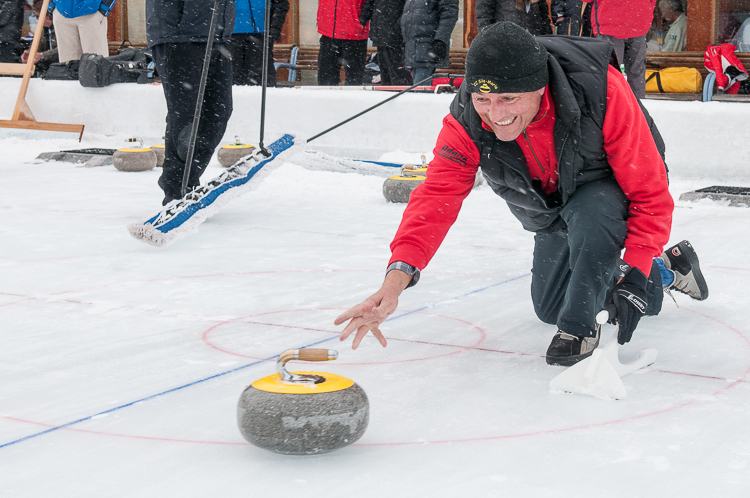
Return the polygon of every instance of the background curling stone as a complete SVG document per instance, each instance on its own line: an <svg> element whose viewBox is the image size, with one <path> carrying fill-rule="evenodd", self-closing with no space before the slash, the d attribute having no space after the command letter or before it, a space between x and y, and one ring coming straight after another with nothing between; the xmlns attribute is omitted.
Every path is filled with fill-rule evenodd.
<svg viewBox="0 0 750 498"><path fill-rule="evenodd" d="M389 202L402 203L408 202L411 193L417 186L425 181L427 168L426 163L421 166L407 164L401 167L401 175L389 177L383 184L383 195Z"/></svg>
<svg viewBox="0 0 750 498"><path fill-rule="evenodd" d="M326 361L336 359L338 355L337 351L322 349L285 350L279 357L277 363L278 373L257 380L244 390L238 404L238 424L243 437L253 445L275 452L290 455L311 455L329 452L349 445L359 440L366 430L369 420L369 404L365 391L350 379L333 374L317 372L286 372L285 362L295 359L310 361Z"/></svg>
<svg viewBox="0 0 750 498"><path fill-rule="evenodd" d="M153 169L157 163L156 153L147 148L121 148L116 151L113 156L113 164L115 168L121 171L144 171Z"/></svg>
<svg viewBox="0 0 750 498"><path fill-rule="evenodd" d="M157 160L156 167L162 167L163 165L165 153L165 146L160 144L155 144L149 148L156 154Z"/></svg>
<svg viewBox="0 0 750 498"><path fill-rule="evenodd" d="M236 143L237 144L222 146L217 153L217 157L221 165L225 167L231 167L244 157L252 153L255 149L253 145Z"/></svg>

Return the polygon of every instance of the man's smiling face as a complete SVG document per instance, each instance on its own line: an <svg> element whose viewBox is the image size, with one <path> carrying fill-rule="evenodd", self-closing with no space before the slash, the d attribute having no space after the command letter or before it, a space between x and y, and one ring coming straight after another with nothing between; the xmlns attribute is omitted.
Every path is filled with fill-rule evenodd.
<svg viewBox="0 0 750 498"><path fill-rule="evenodd" d="M475 109L486 125L492 129L498 139L502 141L513 141L521 134L532 121L539 111L542 97L544 93L544 87L536 91L524 93L472 93L472 102Z"/></svg>

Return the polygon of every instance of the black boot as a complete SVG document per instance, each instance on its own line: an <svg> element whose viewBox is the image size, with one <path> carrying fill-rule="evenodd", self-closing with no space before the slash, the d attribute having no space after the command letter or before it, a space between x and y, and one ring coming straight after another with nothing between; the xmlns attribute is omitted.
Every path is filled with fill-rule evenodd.
<svg viewBox="0 0 750 498"><path fill-rule="evenodd" d="M596 325L595 336L591 337L579 337L568 334L560 330L556 333L551 342L546 354L546 362L551 365L571 366L592 355L595 348L599 345L600 333L600 326Z"/></svg>
<svg viewBox="0 0 750 498"><path fill-rule="evenodd" d="M696 300L703 300L707 299L709 292L705 279L701 272L697 255L689 242L685 240L665 250L661 257L666 267L674 273L675 280L666 290L674 289L687 295Z"/></svg>

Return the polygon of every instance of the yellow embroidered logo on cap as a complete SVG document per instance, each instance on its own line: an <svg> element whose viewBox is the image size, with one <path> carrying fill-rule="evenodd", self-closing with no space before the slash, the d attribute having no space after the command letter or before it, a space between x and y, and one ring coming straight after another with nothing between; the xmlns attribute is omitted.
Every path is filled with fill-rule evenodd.
<svg viewBox="0 0 750 498"><path fill-rule="evenodd" d="M473 85L478 92L483 93L489 93L498 90L498 86L493 82L489 80L483 79L479 79L474 82Z"/></svg>

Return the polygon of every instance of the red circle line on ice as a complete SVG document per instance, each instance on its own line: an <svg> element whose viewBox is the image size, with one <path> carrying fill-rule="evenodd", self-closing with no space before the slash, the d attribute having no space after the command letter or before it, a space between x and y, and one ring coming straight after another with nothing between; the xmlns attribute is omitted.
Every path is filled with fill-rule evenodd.
<svg viewBox="0 0 750 498"><path fill-rule="evenodd" d="M256 320L247 320L252 318L270 315L277 315L283 313L292 313L322 311L333 311L342 310L346 308L307 308L299 309L275 311L250 315L243 317L222 322L211 327L204 332L202 336L203 342L212 348L224 353L249 359L264 360L269 356L252 356L243 354L223 348L212 342L210 337L212 333L224 325L231 323L246 323L273 327L277 327L318 332L337 335L341 332L289 324L269 323ZM454 348L454 351L425 357L377 362L346 363L337 361L337 365L375 365L400 363L429 360L453 355L466 350L475 349L484 342L487 336L485 331L480 327L465 320L429 312L417 311L413 313L451 320L467 325L479 333L478 339L472 345L452 345L406 339L386 338L390 341L408 342Z"/></svg>
<svg viewBox="0 0 750 498"><path fill-rule="evenodd" d="M426 441L427 440L392 442L370 443L357 443L353 446L407 446L437 444L443 444L466 443L499 440L545 435L557 434L608 426L642 419L678 410L702 402L704 398L695 398L689 401L650 412L613 420L567 427L510 434L469 438L450 439ZM249 446L249 443L237 441L217 441L195 440L150 436L122 434L67 427L62 427L63 430L89 434L144 440L184 443L216 445L238 445ZM750 349L750 339L737 329L721 320L700 312L686 308L681 308L685 310L715 322L739 336ZM741 375L721 388L711 392L709 396L716 396L729 390L741 383L750 375L750 365ZM45 427L56 428L56 425L33 421L7 415L0 415L3 419ZM680 373L663 371L665 373Z"/></svg>

